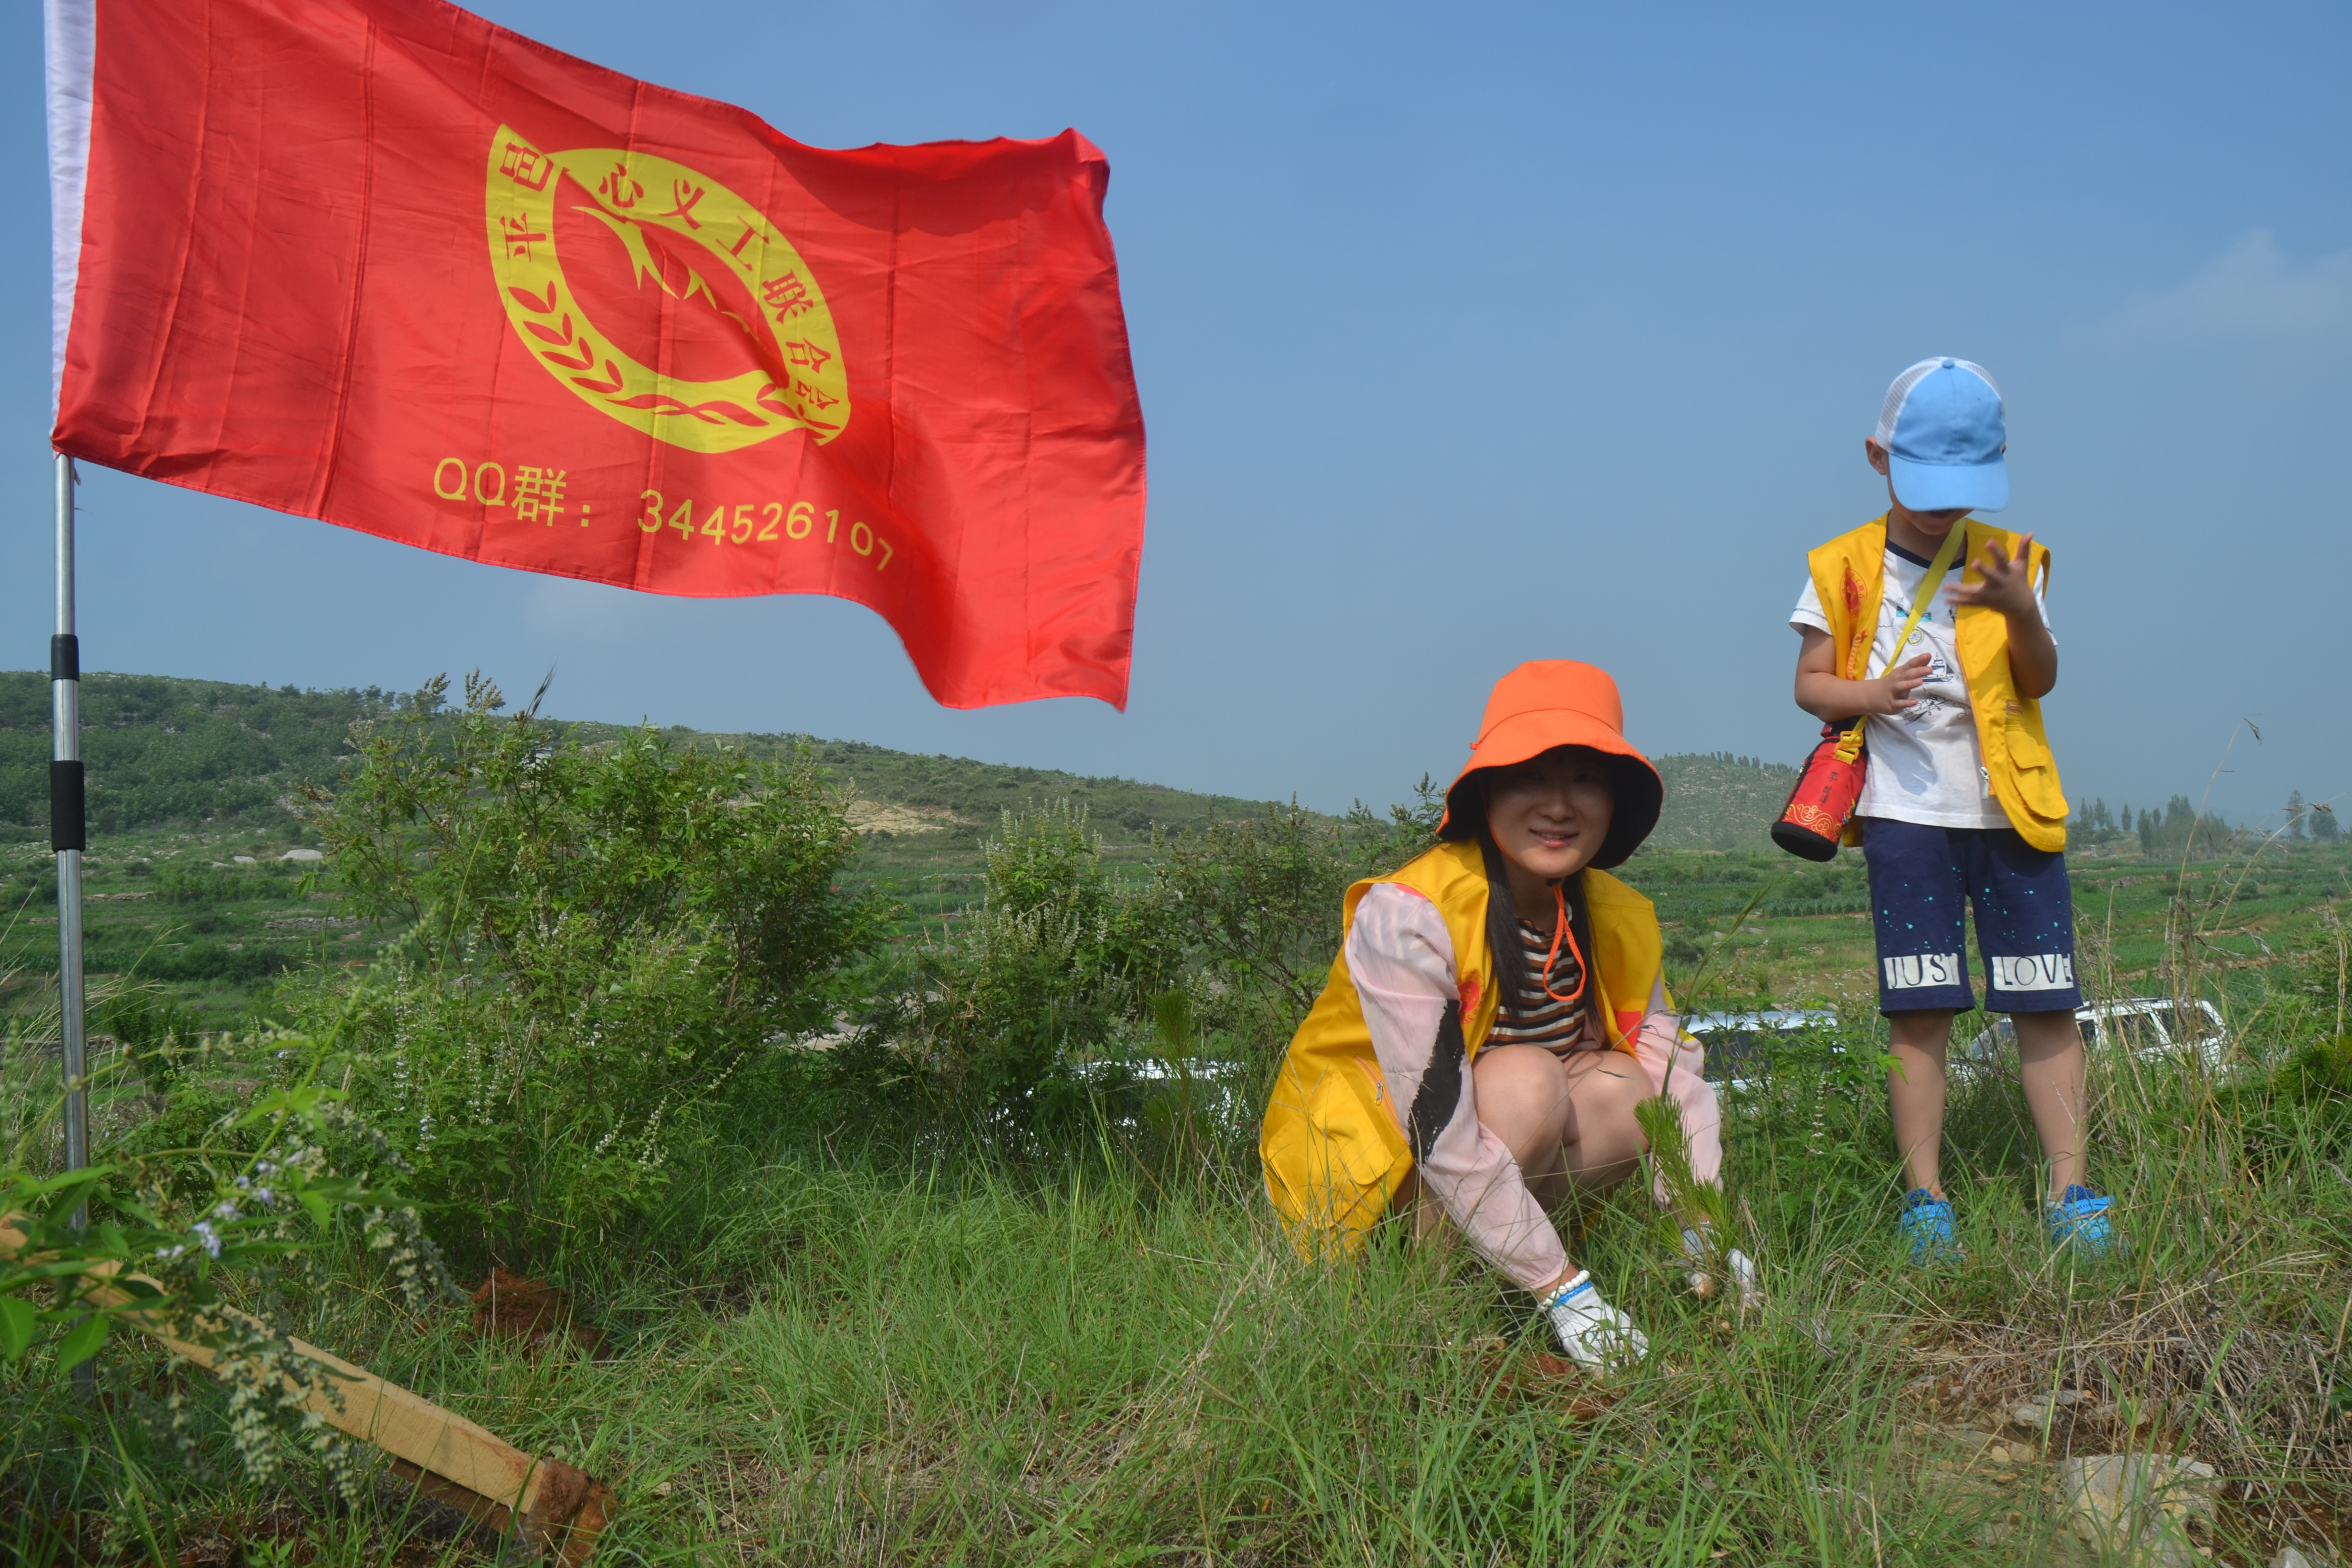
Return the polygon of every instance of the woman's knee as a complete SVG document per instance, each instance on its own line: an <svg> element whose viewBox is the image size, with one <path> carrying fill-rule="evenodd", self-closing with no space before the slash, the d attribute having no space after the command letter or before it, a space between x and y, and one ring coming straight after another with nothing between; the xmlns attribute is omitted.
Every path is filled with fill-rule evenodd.
<svg viewBox="0 0 2352 1568"><path fill-rule="evenodd" d="M1611 1062L1591 1072L1576 1096L1580 1110L1587 1104L1613 1123L1638 1129L1634 1108L1653 1094L1652 1087L1638 1065L1628 1060L1622 1068Z"/></svg>
<svg viewBox="0 0 2352 1568"><path fill-rule="evenodd" d="M1573 1125L1570 1132L1577 1148L1577 1167L1623 1166L1638 1159L1646 1147L1634 1110L1651 1092L1644 1075L1636 1068L1622 1069L1612 1063L1603 1063L1580 1074L1573 1089Z"/></svg>
<svg viewBox="0 0 2352 1568"><path fill-rule="evenodd" d="M1529 1046L1507 1046L1482 1052L1472 1068L1479 1117L1484 1125L1522 1158L1532 1147L1559 1142L1569 1114L1570 1088L1564 1067L1549 1052Z"/></svg>

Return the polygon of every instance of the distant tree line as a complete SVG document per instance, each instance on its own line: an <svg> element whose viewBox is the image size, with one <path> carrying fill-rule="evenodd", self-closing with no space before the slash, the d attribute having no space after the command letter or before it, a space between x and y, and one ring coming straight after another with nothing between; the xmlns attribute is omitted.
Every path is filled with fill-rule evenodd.
<svg viewBox="0 0 2352 1568"><path fill-rule="evenodd" d="M2150 859L2200 858L2219 854L2235 831L2219 814L2201 812L2185 795L2176 795L2160 809L2151 806L2136 813L2127 803L2112 811L2102 798L2077 805L2070 834L2079 841L2095 845L2137 837L2144 854Z"/></svg>
<svg viewBox="0 0 2352 1568"><path fill-rule="evenodd" d="M2121 808L2122 826L2118 826L2116 813L2111 810L2102 797L2086 803L2078 803L2069 827L2070 837L2080 837L2095 843L2110 841L2126 836L2132 810L2127 804Z"/></svg>
<svg viewBox="0 0 2352 1568"><path fill-rule="evenodd" d="M2230 826L2218 814L2201 813L2185 795L2172 795L2160 816L2152 807L2143 811L2138 817L2137 833L2145 854L2151 859L2172 859L2201 858L2219 854L2232 834Z"/></svg>
<svg viewBox="0 0 2352 1568"><path fill-rule="evenodd" d="M2217 814L2200 813L2187 795L2175 795L2163 808L2147 807L2136 816L2128 803L2113 811L2102 798L2078 804L2069 828L2078 842L2102 844L2137 837L2144 852L2152 858L2179 858L2185 853L2200 856L2217 852L2235 831ZM2279 835L2289 841L2332 845L2341 842L2345 832L2332 805L2307 803L2299 790L2292 792L2283 812L2284 825Z"/></svg>
<svg viewBox="0 0 2352 1568"><path fill-rule="evenodd" d="M2300 791L2292 791L2285 807L2286 835L2290 839L2332 845L2339 841L2344 830L2332 805L2306 803Z"/></svg>

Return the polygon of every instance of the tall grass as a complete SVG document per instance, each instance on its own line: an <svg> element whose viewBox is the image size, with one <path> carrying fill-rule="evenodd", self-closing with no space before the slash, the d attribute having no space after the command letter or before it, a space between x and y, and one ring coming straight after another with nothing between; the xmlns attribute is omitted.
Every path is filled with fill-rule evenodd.
<svg viewBox="0 0 2352 1568"><path fill-rule="evenodd" d="M1968 1255L1954 1266L1915 1271L1892 1246L1893 1163L1868 1027L1820 1031L1729 1109L1730 1185L1767 1270L1769 1306L1747 1317L1692 1299L1643 1198L1622 1195L1590 1212L1578 1252L1653 1337L1653 1355L1602 1393L1541 1370L1542 1331L1460 1251L1382 1239L1344 1265L1302 1261L1273 1226L1244 1147L1158 1169L1123 1151L1117 1125L1058 1161L1010 1163L977 1148L924 1163L830 1147L804 1129L740 1142L683 1184L678 1250L619 1265L575 1255L563 1280L610 1336L604 1360L476 1340L456 1310L412 1319L366 1287L362 1261L291 1303L303 1336L354 1353L527 1447L556 1452L614 1484L625 1507L605 1549L611 1562L2043 1563L2064 1531L2042 1465L1988 1461L1959 1435L2036 1391L2084 1389L2122 1420L2059 1437L2057 1447L2160 1447L2204 1457L2232 1484L2211 1543L2226 1562L2262 1563L2283 1539L2320 1540L2352 1477L2343 1356L2352 1215L2341 1106L2257 1069L2232 1086L2189 1062L2097 1061L2094 1166L2118 1199L2129 1257L2101 1265L2051 1252L2032 1207L2034 1144L2011 1073L1993 1070L1955 1086L1949 1168ZM319 1563L469 1560L484 1546L386 1480L356 1513L332 1507L316 1478L262 1493L224 1464L182 1472L152 1430L156 1394L172 1377L151 1349L126 1345L105 1357L100 1405L7 1373L0 1489L15 1504L0 1549L63 1563L68 1542L169 1559L208 1538L285 1537ZM2279 1008L2271 1032L2236 1046L2261 1070L2318 1017Z"/></svg>
<svg viewBox="0 0 2352 1568"><path fill-rule="evenodd" d="M1955 1075L1945 1167L1966 1253L1929 1270L1905 1260L1892 1229L1902 1186L1885 1111L1883 1023L1865 1013L1796 1038L1726 1105L1728 1213L1769 1292L1759 1311L1696 1300L1640 1182L1570 1216L1577 1256L1651 1337L1652 1355L1601 1384L1558 1372L1546 1327L1461 1247L1380 1234L1357 1259L1309 1261L1277 1230L1258 1181L1252 1096L1220 1098L1271 1070L1339 883L1427 825L1408 812L1365 845L1308 832L1297 813L1171 848L1160 882L1131 889L1101 879L1079 822L1031 826L1067 850L1041 888L1102 904L1082 924L1116 963L1036 967L1026 946L989 972L933 971L916 1036L992 1070L988 1115L921 1120L877 1027L820 1052L770 1052L626 1228L552 1225L526 1264L567 1289L604 1336L601 1353L478 1337L461 1303L406 1310L363 1247L330 1237L305 1266L248 1279L249 1306L530 1448L587 1468L622 1499L602 1560L614 1563L2047 1564L2073 1552L2053 1462L2071 1453L2163 1450L2209 1461L2229 1486L2203 1543L2226 1563L2256 1564L2288 1539L2342 1547L2352 1495L2352 1056L2341 1039L2349 947L2341 932L2290 963L2223 973L2204 951L2228 917L2227 892L2176 901L2170 963L2150 988L2230 1001L2222 1059L2095 1057L2089 1157L2130 1248L2104 1262L2051 1249L2037 1205L2037 1147L2009 1058ZM121 1335L100 1356L95 1403L31 1358L0 1365L0 1555L27 1562L477 1562L493 1544L384 1475L352 1506L297 1450L267 1485L236 1462L217 1389ZM206 1042L147 1128L193 1133L271 1077L290 1036ZM55 1160L56 1067L18 1050L0 1076L0 1121L20 1164ZM1194 966L1179 988L1135 956L1172 911L1193 921ZM2071 1388L2084 1401L2033 1434L2003 1429L2021 1400ZM156 1105L124 1081L103 1097L109 1142ZM2082 957L2095 994L2126 989L2088 920ZM1173 1078L1126 1072L1125 1047L1177 1060ZM1703 953L1685 989L1734 988ZM540 1130L530 1158L570 1159L564 1137ZM198 1442L185 1458L172 1431L175 1394ZM991 888L1007 921L1047 907Z"/></svg>

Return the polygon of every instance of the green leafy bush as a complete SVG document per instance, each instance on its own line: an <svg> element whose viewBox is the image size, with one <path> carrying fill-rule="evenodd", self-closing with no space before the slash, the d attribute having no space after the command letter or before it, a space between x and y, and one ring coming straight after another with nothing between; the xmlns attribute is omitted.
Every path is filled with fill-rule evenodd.
<svg viewBox="0 0 2352 1568"><path fill-rule="evenodd" d="M2341 1035L2312 1040L2297 1049L2278 1070L2274 1081L2277 1092L2304 1105L2332 1103L2338 1107L2352 1106L2352 1035Z"/></svg>
<svg viewBox="0 0 2352 1568"><path fill-rule="evenodd" d="M402 714L353 726L360 766L341 791L311 790L303 805L352 910L409 923L395 962L362 979L319 973L288 997L300 1017L348 1060L352 1091L415 1169L412 1188L438 1234L468 1255L519 1261L644 1230L677 1162L711 1141L728 1111L757 1104L789 1068L795 1040L831 1026L840 966L877 941L884 911L834 883L855 847L843 806L803 759L762 763L729 751L679 750L650 729L585 749L529 710L504 719L496 688L471 678L463 710L432 721L443 683Z"/></svg>
<svg viewBox="0 0 2352 1568"><path fill-rule="evenodd" d="M97 1357L110 1339L138 1329L208 1351L227 1395L220 1407L227 1444L246 1479L267 1483L282 1466L282 1438L319 1460L349 1499L359 1496L362 1472L350 1446L304 1405L316 1396L340 1405L340 1378L302 1353L283 1329L282 1279L338 1229L348 1229L382 1258L388 1283L415 1313L448 1289L446 1277L414 1212L371 1162L336 1159L330 1147L370 1144L338 1094L298 1073L198 1128L194 1142L175 1146L152 1134L100 1166L47 1174L23 1163L24 1139L0 1166L0 1361L24 1369L0 1381L0 1418L28 1432L58 1422L63 1374ZM205 1468L199 1406L176 1382L152 1415L181 1472ZM54 1469L48 1454L34 1454L0 1472Z"/></svg>
<svg viewBox="0 0 2352 1568"><path fill-rule="evenodd" d="M1000 837L984 847L984 902L949 925L926 951L872 1037L836 1055L836 1075L863 1072L875 1091L887 1092L889 1075L874 1071L876 1045L933 1121L1011 1137L1013 1145L1072 1129L1079 1113L1098 1114L1187 1158L1202 1145L1195 1126L1207 1105L1254 1109L1284 1043L1319 993L1339 944L1340 900L1351 880L1400 864L1430 843L1441 802L1425 780L1418 804L1380 817L1360 806L1339 821L1292 805L1155 840L1150 870L1123 876L1107 865L1085 810L1063 802L1024 815L1005 814Z"/></svg>
<svg viewBox="0 0 2352 1568"><path fill-rule="evenodd" d="M1278 1015L1276 1030L1286 1037L1321 992L1340 941L1342 900L1348 886L1360 879L1393 869L1433 844L1443 796L1424 776L1413 805L1393 807L1385 820L1360 805L1337 823L1292 805L1160 841L1159 893L1191 944L1197 950L1228 1015L1238 1005L1270 1000Z"/></svg>
<svg viewBox="0 0 2352 1568"><path fill-rule="evenodd" d="M299 875L292 871L257 868L231 870L219 868L167 861L152 872L156 893L163 901L178 904L215 905L232 901L285 898L290 891L289 885Z"/></svg>
<svg viewBox="0 0 2352 1568"><path fill-rule="evenodd" d="M201 1024L195 1013L150 985L127 989L110 999L100 1016L104 1027L120 1044L150 1094L163 1096L173 1087L181 1058L195 1044Z"/></svg>
<svg viewBox="0 0 2352 1568"><path fill-rule="evenodd" d="M222 981L241 984L267 978L299 967L302 956L299 950L275 944L247 943L233 946L218 940L198 939L178 949L138 952L126 957L110 954L109 958L149 980L192 983Z"/></svg>
<svg viewBox="0 0 2352 1568"><path fill-rule="evenodd" d="M1106 867L1085 811L1061 802L1028 815L1005 814L1001 838L985 846L984 902L955 922L920 955L909 991L881 1021L890 1054L915 1086L932 1119L1012 1133L1017 1139L1066 1118L1087 1098L1082 1066L1122 1054L1122 1043L1146 1016L1150 999L1181 980L1184 950L1149 880L1123 879Z"/></svg>

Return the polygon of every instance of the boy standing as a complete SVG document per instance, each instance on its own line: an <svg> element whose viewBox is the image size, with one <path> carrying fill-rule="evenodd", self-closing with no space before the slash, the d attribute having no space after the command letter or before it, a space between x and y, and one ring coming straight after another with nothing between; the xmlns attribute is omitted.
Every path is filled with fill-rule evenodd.
<svg viewBox="0 0 2352 1568"><path fill-rule="evenodd" d="M2049 551L1969 514L2002 510L2009 499L2002 401L1988 373L1969 362L1942 357L1916 363L1895 380L1864 452L1889 484L1886 514L1810 552L1810 578L1790 620L1802 637L1794 687L1799 707L1832 723L1866 714L1864 784L1844 842L1863 846L1874 910L1881 1009L1889 1018L1896 1067L1889 1076L1893 1121L1912 1185L1899 1220L1915 1258L1927 1261L1953 1244L1953 1211L1939 1179L1947 1054L1955 1014L1974 1005L1962 924L1964 902L1972 903L1988 973L1987 1010L2010 1014L2020 1047L2024 1090L2047 1163L2051 1238L2102 1254L2110 1247L2109 1201L2083 1182L2084 1054L2074 1014L2082 1000L2074 972L2071 892L2063 856L2066 805L2037 702L2056 684L2057 655L2043 605ZM1921 597L1928 598L1905 647L1895 646Z"/></svg>

